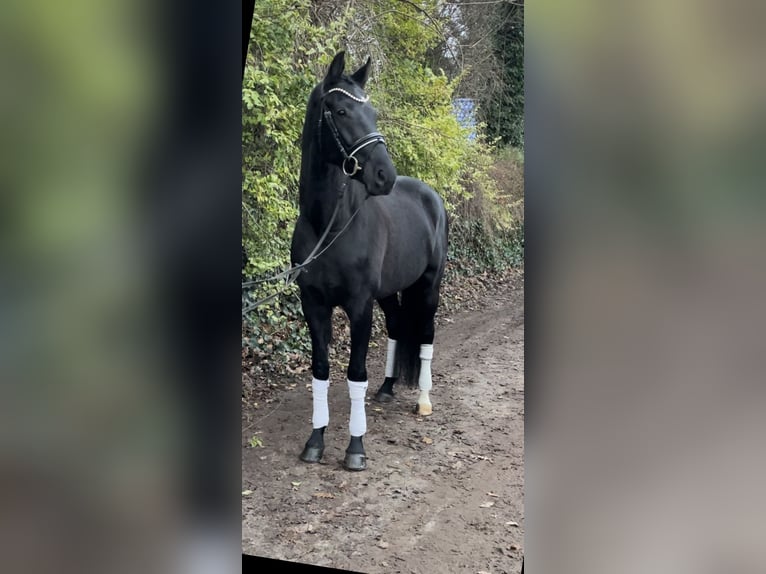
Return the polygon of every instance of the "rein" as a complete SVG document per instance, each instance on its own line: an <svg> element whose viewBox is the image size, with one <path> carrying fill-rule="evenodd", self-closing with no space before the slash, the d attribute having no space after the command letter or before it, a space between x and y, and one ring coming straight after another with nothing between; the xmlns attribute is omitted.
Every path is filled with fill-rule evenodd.
<svg viewBox="0 0 766 574"><path fill-rule="evenodd" d="M361 205L354 211L349 219L344 226L330 241L321 251L317 252L328 235L331 229L340 208L342 198L348 181L348 176L344 181L338 196L335 208L332 214L329 222L322 235L313 249L304 262L271 277L242 283L242 288L247 288L258 284L275 280L284 276L289 276L281 290L273 294L258 300L246 306L242 311L243 315L273 299L286 291L292 283L296 281L301 272L306 272L304 268L324 253L345 231L351 223L361 208Z"/></svg>

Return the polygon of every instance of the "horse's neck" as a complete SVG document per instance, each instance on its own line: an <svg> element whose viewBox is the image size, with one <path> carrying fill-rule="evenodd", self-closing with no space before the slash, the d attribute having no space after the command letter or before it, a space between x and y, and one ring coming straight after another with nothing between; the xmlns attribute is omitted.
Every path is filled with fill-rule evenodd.
<svg viewBox="0 0 766 574"><path fill-rule="evenodd" d="M303 172L300 184L301 192L301 214L309 220L317 234L321 234L330 222L339 200L338 212L333 223L333 230L337 231L344 226L358 205L359 197L358 182L345 177L338 167L326 165L314 166L309 173Z"/></svg>

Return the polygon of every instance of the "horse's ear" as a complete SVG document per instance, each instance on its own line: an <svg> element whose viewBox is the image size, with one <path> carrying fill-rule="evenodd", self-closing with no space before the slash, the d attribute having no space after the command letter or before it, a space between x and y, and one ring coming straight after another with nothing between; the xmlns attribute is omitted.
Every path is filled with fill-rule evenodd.
<svg viewBox="0 0 766 574"><path fill-rule="evenodd" d="M339 79L344 71L345 65L345 51L340 51L342 52L337 53L330 65L327 72L325 81L331 80L330 81Z"/></svg>
<svg viewBox="0 0 766 574"><path fill-rule="evenodd" d="M370 71L371 57L368 56L368 58L365 64L352 74L351 79L363 88L368 80Z"/></svg>

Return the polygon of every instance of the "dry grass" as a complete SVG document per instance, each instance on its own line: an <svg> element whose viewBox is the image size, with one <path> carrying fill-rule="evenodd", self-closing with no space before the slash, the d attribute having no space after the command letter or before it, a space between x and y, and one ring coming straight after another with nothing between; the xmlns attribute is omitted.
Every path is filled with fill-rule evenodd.
<svg viewBox="0 0 766 574"><path fill-rule="evenodd" d="M524 170L523 157L519 151L510 148L499 150L488 169L489 179L478 178L462 181L469 196L457 206L457 212L460 218L466 221L480 221L487 230L498 227L506 228L523 222L524 200Z"/></svg>
<svg viewBox="0 0 766 574"><path fill-rule="evenodd" d="M513 220L523 223L524 217L524 163L520 153L513 149L500 150L497 158L490 170L490 174L501 192L501 199L510 209Z"/></svg>

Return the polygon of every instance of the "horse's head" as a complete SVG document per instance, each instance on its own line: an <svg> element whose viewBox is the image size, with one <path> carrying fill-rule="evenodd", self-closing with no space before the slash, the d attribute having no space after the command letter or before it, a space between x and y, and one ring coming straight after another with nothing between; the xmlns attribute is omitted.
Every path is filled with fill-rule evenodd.
<svg viewBox="0 0 766 574"><path fill-rule="evenodd" d="M376 123L377 112L369 102L369 97L362 92L370 71L370 59L350 76L344 74L344 52L340 52L334 58L323 81L316 87L313 97L318 98L318 135L320 152L325 160L341 167L346 174L363 182L370 195L384 195L390 193L397 175L396 171L388 154L383 137L377 130Z"/></svg>

